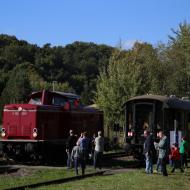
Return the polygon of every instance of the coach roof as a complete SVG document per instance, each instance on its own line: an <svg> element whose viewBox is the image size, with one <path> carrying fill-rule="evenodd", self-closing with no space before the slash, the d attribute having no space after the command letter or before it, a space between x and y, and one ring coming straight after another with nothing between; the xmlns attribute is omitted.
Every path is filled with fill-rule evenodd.
<svg viewBox="0 0 190 190"><path fill-rule="evenodd" d="M144 100L148 99L151 100L149 99L156 100L163 102L166 102L169 98L167 96L155 95L143 95L141 96L136 96L132 98L130 98L127 102L135 100L139 100L146 99Z"/></svg>
<svg viewBox="0 0 190 190"><path fill-rule="evenodd" d="M158 95L144 95L140 96L137 96L129 99L125 104L125 105L129 103L130 102L142 100L142 101L147 100L154 100L159 101L163 103L163 107L166 108L180 109L185 110L190 110L190 101L188 100L184 100L174 97L170 97Z"/></svg>

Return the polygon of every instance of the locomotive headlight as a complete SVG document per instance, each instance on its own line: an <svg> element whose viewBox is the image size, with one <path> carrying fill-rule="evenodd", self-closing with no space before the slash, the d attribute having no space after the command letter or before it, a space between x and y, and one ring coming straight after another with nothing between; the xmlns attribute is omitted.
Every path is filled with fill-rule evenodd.
<svg viewBox="0 0 190 190"><path fill-rule="evenodd" d="M38 134L37 132L37 128L34 128L33 131L33 137L36 138Z"/></svg>
<svg viewBox="0 0 190 190"><path fill-rule="evenodd" d="M5 128L2 128L1 131L1 137L5 137L6 136L6 132Z"/></svg>
<svg viewBox="0 0 190 190"><path fill-rule="evenodd" d="M22 107L18 107L18 110L19 112L23 110Z"/></svg>

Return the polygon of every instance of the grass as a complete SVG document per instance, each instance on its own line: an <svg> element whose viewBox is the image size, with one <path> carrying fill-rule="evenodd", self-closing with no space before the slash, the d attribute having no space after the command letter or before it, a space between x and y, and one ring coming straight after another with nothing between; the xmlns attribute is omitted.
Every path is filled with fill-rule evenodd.
<svg viewBox="0 0 190 190"><path fill-rule="evenodd" d="M165 190L189 190L190 184L190 168L186 169L185 173L181 173L177 169L175 173L170 173L171 168L169 166L168 169L169 177L164 177L159 174L148 175L144 173L144 169L126 169L132 164L132 160L123 158L118 159L116 158L114 159L106 160L105 166L107 165L108 168L119 169L125 169L125 173L116 173L112 175L99 176L88 178L82 179L84 180L75 181L57 185L51 185L38 188L35 188L35 190L101 190L140 190L156 190L160 189ZM12 174L8 175L0 175L0 189L2 189L40 182L45 181L70 177L75 175L74 170L68 170L64 167L60 169L25 169L24 175L23 177L22 173L17 173L16 177ZM88 173L95 172L93 168L88 166L86 172Z"/></svg>
<svg viewBox="0 0 190 190"><path fill-rule="evenodd" d="M103 176L104 177L99 176L90 178L87 178L83 180L66 183L67 184L54 185L38 188L35 190L90 190L125 190L156 190L160 189L165 190L189 190L190 184L190 169L186 169L185 173L181 173L178 171L172 174L170 172L168 177L163 177L162 175L158 174L149 175L145 174L143 169L138 169L140 170L132 170L125 173Z"/></svg>
<svg viewBox="0 0 190 190"><path fill-rule="evenodd" d="M15 174L0 175L0 189L5 189L7 188L20 186L30 184L52 180L65 178L75 176L75 173L73 169L69 170L68 171L65 167L62 169L34 169L26 168L22 169ZM90 169L87 169L86 173L90 173L94 171L92 168L88 168Z"/></svg>

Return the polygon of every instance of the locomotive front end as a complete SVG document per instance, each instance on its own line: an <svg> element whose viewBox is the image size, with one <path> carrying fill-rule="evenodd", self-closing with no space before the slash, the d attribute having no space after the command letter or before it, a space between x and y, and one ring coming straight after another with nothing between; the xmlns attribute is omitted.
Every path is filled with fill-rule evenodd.
<svg viewBox="0 0 190 190"><path fill-rule="evenodd" d="M8 157L10 157L14 159L24 159L31 156L31 154L34 155L36 143L37 143L39 139L38 130L36 126L36 115L37 107L36 105L24 104L8 104L10 105L5 105L3 112L3 124L0 135L1 135L1 139L3 146L3 152L5 152L6 153Z"/></svg>
<svg viewBox="0 0 190 190"><path fill-rule="evenodd" d="M35 140L37 137L36 118L36 106L32 105L24 104L9 104L11 105L7 105L4 107L3 118L3 127L1 131L1 136L3 140L20 139L25 140L23 139L31 140Z"/></svg>

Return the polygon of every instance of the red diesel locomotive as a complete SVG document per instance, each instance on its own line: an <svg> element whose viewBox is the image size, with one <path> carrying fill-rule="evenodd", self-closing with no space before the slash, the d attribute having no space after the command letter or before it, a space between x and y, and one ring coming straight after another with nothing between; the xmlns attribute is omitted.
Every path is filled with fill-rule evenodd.
<svg viewBox="0 0 190 190"><path fill-rule="evenodd" d="M69 93L65 93L54 91L53 92L44 90L42 91L33 93L30 95L28 104L13 104L5 105L3 113L3 126L1 130L1 142L3 145L3 150L8 156L18 160L42 160L49 161L59 159L60 160L64 159L65 153L65 143L70 129L73 129L76 135L78 135L85 130L91 138L98 130L103 130L103 113L97 109L93 108L85 107L80 104L80 97L77 95Z"/></svg>

